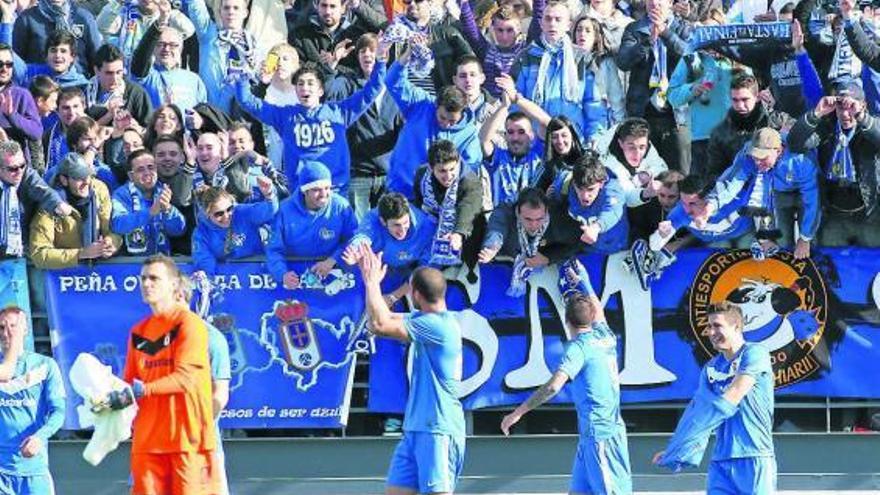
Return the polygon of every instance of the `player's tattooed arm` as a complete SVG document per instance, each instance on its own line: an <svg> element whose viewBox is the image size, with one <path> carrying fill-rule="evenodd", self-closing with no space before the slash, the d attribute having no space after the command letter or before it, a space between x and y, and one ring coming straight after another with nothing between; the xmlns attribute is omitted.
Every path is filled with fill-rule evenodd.
<svg viewBox="0 0 880 495"><path fill-rule="evenodd" d="M501 424L501 429L505 435L508 435L510 428L520 420L522 416L531 410L538 407L554 397L562 388L569 379L568 375L561 371L557 371L551 378L536 391L523 403L512 412L504 417Z"/></svg>

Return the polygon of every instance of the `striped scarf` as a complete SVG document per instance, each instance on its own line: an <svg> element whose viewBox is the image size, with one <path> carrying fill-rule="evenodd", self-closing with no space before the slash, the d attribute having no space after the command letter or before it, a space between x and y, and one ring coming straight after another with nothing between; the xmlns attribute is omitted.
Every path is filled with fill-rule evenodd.
<svg viewBox="0 0 880 495"><path fill-rule="evenodd" d="M525 294L526 280L533 274L541 268L531 268L526 265L526 259L533 257L538 253L538 248L549 225L549 215L545 215L542 225L536 233L530 236L526 231L520 219L517 217L517 232L520 250L514 261L512 273L511 281L506 293L510 297L519 297Z"/></svg>
<svg viewBox="0 0 880 495"><path fill-rule="evenodd" d="M839 122L836 125L836 146L827 170L827 178L832 181L848 183L856 183L857 179L851 151L849 146L855 134L857 126L853 126L850 130L843 130Z"/></svg>
<svg viewBox="0 0 880 495"><path fill-rule="evenodd" d="M85 198L71 197L64 188L58 189L59 195L82 215L82 223L80 233L81 246L86 247L92 244L100 238L100 221L98 215L97 206L93 187L89 187L89 196Z"/></svg>
<svg viewBox="0 0 880 495"><path fill-rule="evenodd" d="M456 209L460 179L460 174L448 188L441 205L436 198L433 183L433 174L429 168L424 175L421 182L421 188L423 195L423 203L421 209L427 213L437 218L438 226L432 245L430 263L434 265L445 266L460 264L460 252L452 249L448 237L454 230L457 218L457 213Z"/></svg>
<svg viewBox="0 0 880 495"><path fill-rule="evenodd" d="M653 91L651 98L651 102L657 110L661 110L667 106L666 94L669 86L667 60L667 49L661 40L658 39L653 42L652 50L653 56L653 63L649 81L649 86Z"/></svg>
<svg viewBox="0 0 880 495"><path fill-rule="evenodd" d="M544 47L537 73L534 94L532 100L540 106L544 106L545 100L545 91L549 83L548 78L550 66L556 58L561 56L560 64L562 72L560 96L566 101L574 103L581 103L583 96L579 91L579 78L573 45L569 37L565 36L554 45L542 37Z"/></svg>
<svg viewBox="0 0 880 495"><path fill-rule="evenodd" d="M834 53L831 65L829 70L828 77L830 81L834 81L840 79L853 77L853 52L846 35L845 31L841 29L837 36Z"/></svg>
<svg viewBox="0 0 880 495"><path fill-rule="evenodd" d="M23 234L21 217L22 211L17 192L18 186L2 183L3 198L0 202L0 245L5 246L5 255L18 257L23 256L24 252Z"/></svg>
<svg viewBox="0 0 880 495"><path fill-rule="evenodd" d="M249 76L254 74L255 68L255 57L256 41L253 35L245 30L241 30L221 29L218 33L218 42L221 58L227 60L226 71L226 78L233 78L238 76L236 75L243 73Z"/></svg>
<svg viewBox="0 0 880 495"><path fill-rule="evenodd" d="M73 34L72 23L72 9L70 1L66 0L60 5L55 5L49 0L38 0L37 8L42 14L55 22L54 31L64 31ZM78 38L81 36L75 36Z"/></svg>

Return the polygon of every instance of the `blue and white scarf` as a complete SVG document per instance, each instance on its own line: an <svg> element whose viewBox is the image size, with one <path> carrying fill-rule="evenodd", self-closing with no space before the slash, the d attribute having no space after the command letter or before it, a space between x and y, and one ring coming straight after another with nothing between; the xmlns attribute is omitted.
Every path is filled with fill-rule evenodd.
<svg viewBox="0 0 880 495"><path fill-rule="evenodd" d="M519 192L524 188L534 186L543 174L544 168L542 160L530 151L522 157L515 157L508 152L505 153L507 160L501 160L497 168L492 175L492 189L493 203L497 205L515 200Z"/></svg>
<svg viewBox="0 0 880 495"><path fill-rule="evenodd" d="M100 84L96 75L90 79L88 84L85 89L86 103L87 108L97 105L102 106L106 106L109 101L114 97L123 98L126 87L125 81L112 91L105 92L101 94Z"/></svg>
<svg viewBox="0 0 880 495"><path fill-rule="evenodd" d="M68 150L64 129L60 121L54 125L50 131L48 147L48 154L47 158L46 169L50 170L57 166L66 155Z"/></svg>
<svg viewBox="0 0 880 495"><path fill-rule="evenodd" d="M526 284L526 280L534 273L540 272L541 267L531 268L526 265L526 259L534 257L538 252L538 248L549 225L549 215L545 215L541 226L535 234L530 236L526 231L520 219L518 217L516 223L520 251L515 258L513 266L511 282L505 294L511 297L519 297L525 294Z"/></svg>
<svg viewBox="0 0 880 495"><path fill-rule="evenodd" d="M97 203L94 192L94 188L90 185L89 192L89 196L86 198L71 197L64 188L58 189L59 195L79 212L85 210L85 214L82 215L80 233L81 247L88 247L100 238L100 221L98 214Z"/></svg>
<svg viewBox="0 0 880 495"><path fill-rule="evenodd" d="M460 179L460 174L447 189L442 204L438 203L434 192L433 179L433 174L430 169L425 172L421 182L421 187L423 198L422 210L438 219L438 227L432 245L431 251L430 264L442 266L452 266L460 263L460 251L452 250L448 236L454 232L457 219L457 213L456 209Z"/></svg>
<svg viewBox="0 0 880 495"><path fill-rule="evenodd" d="M856 132L857 125L848 130L843 129L838 121L836 127L836 146L827 170L827 178L833 181L851 183L857 183L856 173L851 151L849 146Z"/></svg>
<svg viewBox="0 0 880 495"><path fill-rule="evenodd" d="M410 40L414 34L429 35L429 27L422 28L402 14L393 19L389 25L384 30L382 35L384 42L389 44L400 43L408 44L411 49L411 54L406 66L409 71L411 76L418 78L426 78L430 76L435 65L433 53L429 46L415 44L411 44Z"/></svg>
<svg viewBox="0 0 880 495"><path fill-rule="evenodd" d="M219 29L217 42L219 47L219 51L222 60L226 60L226 76L227 80L235 80L243 74L249 77L253 76L255 72L255 57L256 41L253 35L245 30Z"/></svg>
<svg viewBox="0 0 880 495"><path fill-rule="evenodd" d="M580 90L579 76L572 41L565 35L561 40L553 44L542 37L544 49L540 62L535 83L535 89L532 99L538 106L544 106L545 100L545 91L548 85L548 75L550 67L556 57L561 55L560 65L562 69L561 88L561 97L566 101L574 103L581 103L584 94Z"/></svg>
<svg viewBox="0 0 880 495"><path fill-rule="evenodd" d="M142 15L137 0L127 0L123 5L120 14L122 22L119 34L119 46L123 54L126 68L128 67L137 45L143 35L141 23Z"/></svg>
<svg viewBox="0 0 880 495"><path fill-rule="evenodd" d="M23 256L24 252L23 234L21 217L22 215L22 209L17 192L18 186L2 183L3 198L0 202L0 232L0 245L5 246L5 255L18 257Z"/></svg>
<svg viewBox="0 0 880 495"><path fill-rule="evenodd" d="M150 218L146 226L137 228L125 236L125 242L128 253L133 255L148 254L155 254L160 251L166 252L167 242L162 226L162 218L165 213L161 213ZM136 187L133 183L129 182L127 185L132 201L131 212L139 212L149 207L146 199L141 190ZM162 187L166 187L159 183L153 191L153 195L154 201L161 193Z"/></svg>
<svg viewBox="0 0 880 495"><path fill-rule="evenodd" d="M832 62L829 70L828 77L829 81L832 81L854 77L853 64L853 52L845 32L842 28L836 37L835 47Z"/></svg>
<svg viewBox="0 0 880 495"><path fill-rule="evenodd" d="M653 56L653 63L649 81L649 88L653 90L651 98L651 102L659 111L667 106L666 94L669 86L667 60L667 49L659 38L653 42L652 50Z"/></svg>
<svg viewBox="0 0 880 495"><path fill-rule="evenodd" d="M72 9L70 0L66 0L60 5L56 5L48 0L38 0L37 8L45 16L54 21L54 31L65 31L79 37L83 33L74 33L72 27Z"/></svg>

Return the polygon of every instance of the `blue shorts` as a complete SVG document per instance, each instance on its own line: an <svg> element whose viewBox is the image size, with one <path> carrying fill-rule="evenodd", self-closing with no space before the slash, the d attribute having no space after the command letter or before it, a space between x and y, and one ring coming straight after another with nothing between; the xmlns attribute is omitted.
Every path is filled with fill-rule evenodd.
<svg viewBox="0 0 880 495"><path fill-rule="evenodd" d="M53 480L50 474L26 476L15 475L4 473L0 473L0 495L54 495L55 492Z"/></svg>
<svg viewBox="0 0 880 495"><path fill-rule="evenodd" d="M422 493L430 493L453 492L463 467L465 451L465 437L455 437L451 435L422 432L405 432L393 454L387 478L387 486L406 488Z"/></svg>
<svg viewBox="0 0 880 495"><path fill-rule="evenodd" d="M777 471L775 457L749 457L711 462L708 470L707 489L707 494L726 494L737 495L741 494L758 495L769 495L776 492L776 485Z"/></svg>
<svg viewBox="0 0 880 495"><path fill-rule="evenodd" d="M577 452L573 464L570 491L576 493L599 495L624 495L632 493L632 482L627 439L625 430L604 440L598 440L592 437L581 437L578 443Z"/></svg>

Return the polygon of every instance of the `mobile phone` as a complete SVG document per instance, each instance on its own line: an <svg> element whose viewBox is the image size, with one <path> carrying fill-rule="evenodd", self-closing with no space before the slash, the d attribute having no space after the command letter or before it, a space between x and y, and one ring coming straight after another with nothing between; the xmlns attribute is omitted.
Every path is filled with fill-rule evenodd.
<svg viewBox="0 0 880 495"><path fill-rule="evenodd" d="M275 73L278 68L280 58L278 54L270 51L266 58L266 71L271 74Z"/></svg>

